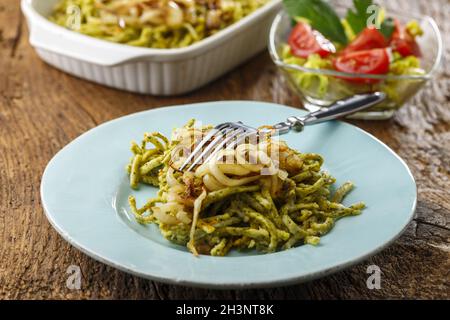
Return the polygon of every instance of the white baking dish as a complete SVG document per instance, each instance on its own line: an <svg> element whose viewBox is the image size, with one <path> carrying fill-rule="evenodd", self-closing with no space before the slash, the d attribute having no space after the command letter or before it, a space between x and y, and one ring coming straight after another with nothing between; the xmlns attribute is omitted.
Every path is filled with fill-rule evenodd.
<svg viewBox="0 0 450 320"><path fill-rule="evenodd" d="M188 47L173 49L156 49L135 47L104 41L68 30L50 22L46 18L58 0L22 0L21 6L28 23L31 44L42 59L51 65L73 75L115 88L146 94L161 95L173 95L191 91L215 79L251 57L265 48L271 23L274 17L281 7L281 0L274 0L241 20L214 35Z"/></svg>

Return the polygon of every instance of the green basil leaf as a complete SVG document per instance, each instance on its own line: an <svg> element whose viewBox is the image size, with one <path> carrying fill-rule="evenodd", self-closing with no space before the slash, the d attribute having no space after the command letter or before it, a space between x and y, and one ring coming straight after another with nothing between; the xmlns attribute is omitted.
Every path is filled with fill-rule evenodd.
<svg viewBox="0 0 450 320"><path fill-rule="evenodd" d="M382 23L380 28L380 32L383 34L386 39L389 39L394 31L395 29L395 23L393 18L386 18Z"/></svg>
<svg viewBox="0 0 450 320"><path fill-rule="evenodd" d="M373 4L372 0L353 0L353 5L354 3L355 10L349 9L347 12L346 19L355 34L360 33L366 26L367 28L367 23L369 18L374 12L367 12L367 8Z"/></svg>
<svg viewBox="0 0 450 320"><path fill-rule="evenodd" d="M307 19L310 23L312 27L321 33L330 40L344 45L347 44L348 40L339 17L333 9L327 2L320 0L283 0L284 6L289 15L293 18L300 17Z"/></svg>

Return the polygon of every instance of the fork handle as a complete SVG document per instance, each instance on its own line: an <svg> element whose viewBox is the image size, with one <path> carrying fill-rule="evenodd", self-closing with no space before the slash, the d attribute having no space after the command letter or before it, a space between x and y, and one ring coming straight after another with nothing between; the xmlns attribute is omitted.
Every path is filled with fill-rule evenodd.
<svg viewBox="0 0 450 320"><path fill-rule="evenodd" d="M323 109L310 113L303 119L304 125L310 125L334 119L356 112L363 110L372 106L384 100L387 96L382 92L375 92L368 94L361 94L355 95L347 99L338 101L327 108Z"/></svg>
<svg viewBox="0 0 450 320"><path fill-rule="evenodd" d="M384 100L387 96L382 92L373 92L375 93L363 94L358 94L346 99L338 101L326 108L310 113L303 117L295 117L297 116L290 117L284 122L275 125L274 128L280 135L289 132L292 128L296 131L301 131L305 125L311 125L334 119L360 111L370 107Z"/></svg>

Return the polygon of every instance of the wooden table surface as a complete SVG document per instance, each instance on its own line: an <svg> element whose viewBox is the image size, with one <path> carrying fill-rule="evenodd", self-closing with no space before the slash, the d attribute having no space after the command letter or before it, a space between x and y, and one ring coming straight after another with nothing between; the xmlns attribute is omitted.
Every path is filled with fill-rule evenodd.
<svg viewBox="0 0 450 320"><path fill-rule="evenodd" d="M39 196L40 179L46 164L59 149L84 132L106 121L135 112L163 106L214 100L243 99L267 101L296 106L301 103L286 88L281 76L271 62L267 53L262 53L247 63L207 86L190 94L171 98L143 96L110 89L72 77L47 65L39 59L29 44L27 27L19 9L19 1L0 0L0 245L0 299L83 298L172 299L176 298L211 299L247 299L329 298L334 299L357 298L450 298L450 178L450 66L445 59L437 77L389 121L377 122L358 121L353 123L376 136L396 151L409 164L418 185L418 204L415 218L404 233L393 245L371 258L345 271L308 283L282 288L237 291L233 290L219 291L172 286L141 279L109 267L90 258L69 245L52 228L44 215ZM450 43L450 1L444 0L405 1L390 1L388 6L417 11L434 16L441 30L446 44ZM83 277L80 291L66 288L67 269L71 265L80 265ZM377 264L382 270L381 289L368 289L366 285L368 265ZM443 59L449 58L449 45Z"/></svg>

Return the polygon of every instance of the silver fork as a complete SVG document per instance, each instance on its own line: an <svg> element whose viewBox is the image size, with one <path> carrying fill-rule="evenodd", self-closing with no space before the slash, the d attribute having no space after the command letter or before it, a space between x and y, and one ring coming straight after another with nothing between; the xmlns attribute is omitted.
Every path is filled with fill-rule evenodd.
<svg viewBox="0 0 450 320"><path fill-rule="evenodd" d="M208 132L208 133L200 142L179 168L180 171L192 171L204 159L205 164L223 148L233 148L248 138L256 135L260 135L262 131L239 122L229 122L220 124ZM270 132L280 135L285 134L292 130L298 132L302 131L304 127L331 120L363 110L372 106L382 101L387 97L383 92L377 92L373 93L355 95L349 98L342 100L336 102L327 108L312 112L302 117L294 116L289 117L283 122L278 123L269 128Z"/></svg>

